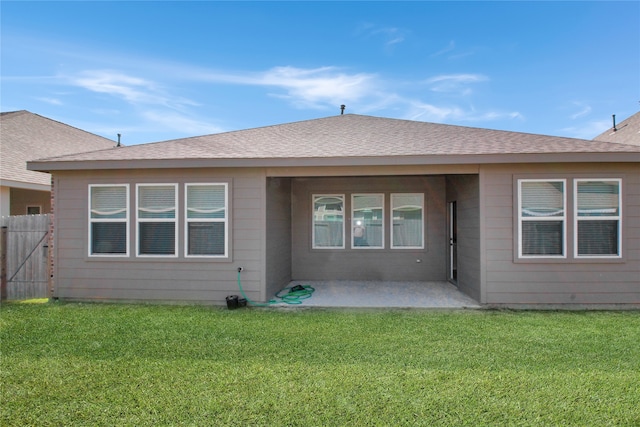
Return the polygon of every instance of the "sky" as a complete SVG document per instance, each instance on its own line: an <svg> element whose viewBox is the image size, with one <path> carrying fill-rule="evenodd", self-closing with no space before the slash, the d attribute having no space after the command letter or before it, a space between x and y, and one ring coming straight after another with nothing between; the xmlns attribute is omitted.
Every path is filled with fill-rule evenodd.
<svg viewBox="0 0 640 427"><path fill-rule="evenodd" d="M590 139L612 127L612 114L618 122L640 111L640 1L495 2L431 1L287 1L283 2L213 1L0 1L0 111L26 110L114 140L121 134L124 146L339 115L343 103L347 113Z"/></svg>

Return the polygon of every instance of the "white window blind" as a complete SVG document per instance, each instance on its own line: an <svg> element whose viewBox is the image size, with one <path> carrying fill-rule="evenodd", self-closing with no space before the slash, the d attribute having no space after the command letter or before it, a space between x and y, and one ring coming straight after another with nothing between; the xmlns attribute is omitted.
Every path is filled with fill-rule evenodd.
<svg viewBox="0 0 640 427"><path fill-rule="evenodd" d="M565 180L518 180L519 190L519 220L520 256L528 257L561 257L565 255L566 227L566 209Z"/></svg>
<svg viewBox="0 0 640 427"><path fill-rule="evenodd" d="M227 184L186 184L186 256L227 256L228 247L227 194Z"/></svg>
<svg viewBox="0 0 640 427"><path fill-rule="evenodd" d="M312 244L313 248L320 249L341 249L345 247L344 212L344 195L313 195L313 209Z"/></svg>
<svg viewBox="0 0 640 427"><path fill-rule="evenodd" d="M177 255L176 240L177 213L176 215L177 184L139 184L137 188L138 255L173 256Z"/></svg>
<svg viewBox="0 0 640 427"><path fill-rule="evenodd" d="M576 257L611 256L617 257L621 255L620 233L621 217L620 180L590 180L576 179L575 184L575 197L577 205L576 214L576 252Z"/></svg>
<svg viewBox="0 0 640 427"><path fill-rule="evenodd" d="M128 255L128 211L129 189L128 185L89 185L89 255Z"/></svg>
<svg viewBox="0 0 640 427"><path fill-rule="evenodd" d="M351 223L352 229L352 247L357 248L384 248L384 194L352 194L352 219Z"/></svg>
<svg viewBox="0 0 640 427"><path fill-rule="evenodd" d="M424 248L424 194L420 193L400 193L396 194L391 194L392 225L391 230L391 247L404 249L415 248Z"/></svg>

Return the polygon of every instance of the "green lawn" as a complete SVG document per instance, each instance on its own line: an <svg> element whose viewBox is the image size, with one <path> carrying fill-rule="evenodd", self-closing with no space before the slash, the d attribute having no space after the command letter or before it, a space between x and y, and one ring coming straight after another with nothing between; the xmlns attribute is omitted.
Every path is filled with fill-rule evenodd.
<svg viewBox="0 0 640 427"><path fill-rule="evenodd" d="M95 304L9 304L0 308L1 378L0 426L45 425L262 425L315 426L354 425L385 426L394 425L625 426L640 425L640 312L533 312L479 311L244 309L230 311L225 308L170 306Z"/></svg>

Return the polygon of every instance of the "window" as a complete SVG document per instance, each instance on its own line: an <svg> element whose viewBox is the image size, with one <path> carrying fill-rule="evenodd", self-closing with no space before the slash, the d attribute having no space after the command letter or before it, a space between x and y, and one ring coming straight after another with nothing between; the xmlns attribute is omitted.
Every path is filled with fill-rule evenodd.
<svg viewBox="0 0 640 427"><path fill-rule="evenodd" d="M26 214L29 215L37 215L41 214L41 206L34 205L30 205L26 207Z"/></svg>
<svg viewBox="0 0 640 427"><path fill-rule="evenodd" d="M565 192L566 180L518 180L519 194L518 202L519 230L519 249L521 257L565 257L566 249L566 196Z"/></svg>
<svg viewBox="0 0 640 427"><path fill-rule="evenodd" d="M344 195L313 195L313 213L312 236L312 247L315 249L342 249L345 247L344 240L345 231L344 224Z"/></svg>
<svg viewBox="0 0 640 427"><path fill-rule="evenodd" d="M137 239L138 255L167 256L177 256L177 217L176 208L177 184L137 184L137 220L138 230Z"/></svg>
<svg viewBox="0 0 640 427"><path fill-rule="evenodd" d="M576 205L575 216L575 245L576 257L619 257L621 253L621 241L620 237L621 223L621 179L601 180L576 179L574 188Z"/></svg>
<svg viewBox="0 0 640 427"><path fill-rule="evenodd" d="M352 248L384 248L384 194L353 194L351 199L352 219Z"/></svg>
<svg viewBox="0 0 640 427"><path fill-rule="evenodd" d="M420 193L403 193L399 194L391 194L392 227L391 228L391 249L420 249L424 248L424 238L423 229L424 219L423 215L424 209L424 194Z"/></svg>
<svg viewBox="0 0 640 427"><path fill-rule="evenodd" d="M119 256L128 256L129 229L128 224L129 200L129 185L89 185L89 255L108 256L112 255Z"/></svg>
<svg viewBox="0 0 640 427"><path fill-rule="evenodd" d="M185 245L187 257L208 256L227 257L228 248L227 195L227 184L186 184L185 216L186 220Z"/></svg>

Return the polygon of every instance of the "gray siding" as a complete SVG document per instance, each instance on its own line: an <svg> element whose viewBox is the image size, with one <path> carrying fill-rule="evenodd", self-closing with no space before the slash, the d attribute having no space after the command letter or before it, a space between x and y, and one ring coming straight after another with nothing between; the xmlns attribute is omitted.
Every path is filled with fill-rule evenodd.
<svg viewBox="0 0 640 427"><path fill-rule="evenodd" d="M485 303L493 304L640 304L640 173L635 164L612 164L600 163L597 168L597 173L592 173L593 165L570 164L481 166L481 185L483 217L482 231L485 239L485 251L483 267ZM567 258L563 260L518 260L517 255L517 191L516 182L517 178L567 178L568 185L575 178L622 178L623 259L573 259L573 239L572 194L568 194L567 238L568 248Z"/></svg>
<svg viewBox="0 0 640 427"><path fill-rule="evenodd" d="M156 169L128 171L69 171L55 173L54 296L67 299L173 301L223 304L226 296L239 293L237 285L237 267L243 267L242 284L249 298L256 301L265 301L291 280L341 280L438 281L447 280L447 202L456 200L458 211L458 285L462 291L483 303L491 305L546 304L640 304L640 174L635 164L598 164L598 173L591 173L593 164L556 164L481 165L478 173L396 176L370 176L296 177L266 178L265 170L256 168L200 169ZM522 260L517 258L516 182L518 178L601 178L621 178L623 183L623 258L611 260L576 260L572 254L573 218L568 214L568 257L563 260ZM188 259L184 257L184 183L228 182L230 186L230 259ZM179 183L179 256L175 258L141 258L135 256L135 183ZM109 184L130 184L131 216L130 256L126 258L88 257L88 185ZM425 249L391 250L389 242L390 193L421 192L425 194ZM385 249L350 249L350 197L352 193L385 193ZM346 250L313 250L311 244L312 194L344 194L347 200Z"/></svg>
<svg viewBox="0 0 640 427"><path fill-rule="evenodd" d="M480 302L481 297L480 254L480 215L479 192L479 175L453 175L446 178L447 203L455 201L457 206L457 285L460 290Z"/></svg>
<svg viewBox="0 0 640 427"><path fill-rule="evenodd" d="M268 178L266 184L267 189L266 194L266 288L266 299L270 298L277 292L288 284L291 280L292 251L291 244L291 180L286 178Z"/></svg>
<svg viewBox="0 0 640 427"><path fill-rule="evenodd" d="M293 216L293 257L292 274L294 280L373 280L396 281L437 281L446 280L446 219L445 180L443 176L394 176L384 177L297 178L293 180L293 198L292 202ZM312 194L344 194L349 206L351 193L385 193L385 215L386 226L385 237L385 249L350 249L350 238L349 207L346 212L346 249L335 250L313 249L311 240ZM421 192L425 194L425 215L426 219L425 240L425 248L420 250L407 249L407 250L390 249L388 228L390 193Z"/></svg>
<svg viewBox="0 0 640 427"><path fill-rule="evenodd" d="M210 303L224 303L226 295L239 294L237 283L237 267L243 267L242 284L249 298L259 300L263 297L264 205L264 178L260 171L240 170L141 170L124 173L120 171L56 172L55 250L56 254L54 297L68 299L171 301ZM184 251L184 183L229 182L230 196L230 259L185 259ZM179 183L178 228L179 256L175 258L141 258L135 256L135 183ZM88 206L87 196L89 184L109 184L130 184L131 220L130 256L125 258L88 257Z"/></svg>

